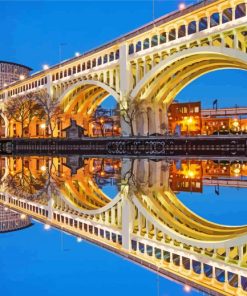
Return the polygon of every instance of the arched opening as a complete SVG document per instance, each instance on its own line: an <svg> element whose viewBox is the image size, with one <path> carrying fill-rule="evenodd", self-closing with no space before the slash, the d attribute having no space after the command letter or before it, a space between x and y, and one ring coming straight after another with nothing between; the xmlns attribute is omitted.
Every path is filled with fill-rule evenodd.
<svg viewBox="0 0 247 296"><path fill-rule="evenodd" d="M196 33L196 21L193 21L189 23L188 28L188 34L190 35Z"/></svg>
<svg viewBox="0 0 247 296"><path fill-rule="evenodd" d="M133 54L134 52L134 46L135 45L131 44L129 46L129 54Z"/></svg>
<svg viewBox="0 0 247 296"><path fill-rule="evenodd" d="M220 21L219 17L219 13L215 13L211 15L210 18L210 27L214 27L219 25Z"/></svg>
<svg viewBox="0 0 247 296"><path fill-rule="evenodd" d="M235 19L236 19L246 16L246 3L240 3L242 4L238 4L235 9Z"/></svg>
<svg viewBox="0 0 247 296"><path fill-rule="evenodd" d="M150 43L148 38L146 38L143 43L143 49L148 49L150 47Z"/></svg>
<svg viewBox="0 0 247 296"><path fill-rule="evenodd" d="M231 21L232 21L232 8L228 7L230 8L227 8L223 11L222 16L222 22L223 24L228 22Z"/></svg>
<svg viewBox="0 0 247 296"><path fill-rule="evenodd" d="M202 17L199 21L199 31L202 31L208 28L208 26L207 17Z"/></svg>
<svg viewBox="0 0 247 296"><path fill-rule="evenodd" d="M163 44L167 42L167 34L168 33L164 32L160 34L160 44Z"/></svg>
<svg viewBox="0 0 247 296"><path fill-rule="evenodd" d="M176 29L174 28L170 30L169 33L168 37L169 41L172 41L176 39Z"/></svg>
<svg viewBox="0 0 247 296"><path fill-rule="evenodd" d="M158 44L158 37L159 36L156 35L152 36L151 41L151 47L157 46Z"/></svg>
<svg viewBox="0 0 247 296"><path fill-rule="evenodd" d="M186 29L185 25L183 25L179 27L178 32L178 38L184 37L186 34Z"/></svg>
<svg viewBox="0 0 247 296"><path fill-rule="evenodd" d="M141 51L142 47L142 45L141 41L138 41L136 44L136 52L137 52Z"/></svg>
<svg viewBox="0 0 247 296"><path fill-rule="evenodd" d="M99 78L100 82L95 81L91 83L82 82L77 84L65 93L62 98L60 104L63 110L63 113L60 119L59 129L57 133L62 136L65 137L69 131L70 124L70 120L74 120L79 127L84 130L79 132L84 136L93 137L114 137L119 136L121 132L120 123L120 117L118 101L118 95L110 88L106 85L102 84L104 80L109 85L112 73L108 71L105 75L101 73Z"/></svg>

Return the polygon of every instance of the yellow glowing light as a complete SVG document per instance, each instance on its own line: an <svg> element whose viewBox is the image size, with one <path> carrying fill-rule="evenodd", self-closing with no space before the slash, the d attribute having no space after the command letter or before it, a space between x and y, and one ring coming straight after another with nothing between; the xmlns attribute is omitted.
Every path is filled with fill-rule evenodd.
<svg viewBox="0 0 247 296"><path fill-rule="evenodd" d="M46 128L46 124L44 123L43 122L40 126L41 129L45 129Z"/></svg>
<svg viewBox="0 0 247 296"><path fill-rule="evenodd" d="M195 176L195 172L194 172L190 170L188 170L187 175L186 173L187 177L192 178Z"/></svg>
<svg viewBox="0 0 247 296"><path fill-rule="evenodd" d="M43 64L43 70L48 70L49 69L49 65L45 64L44 66Z"/></svg>
<svg viewBox="0 0 247 296"><path fill-rule="evenodd" d="M42 172L46 171L46 166L44 164L42 167L41 165L41 169L40 167L41 171L44 171Z"/></svg>
<svg viewBox="0 0 247 296"><path fill-rule="evenodd" d="M100 123L103 124L104 123L104 119L100 119Z"/></svg>
<svg viewBox="0 0 247 296"><path fill-rule="evenodd" d="M235 168L233 171L235 175L239 175L241 171L240 172L240 168Z"/></svg>
<svg viewBox="0 0 247 296"><path fill-rule="evenodd" d="M193 121L192 117L189 117L187 121L189 122L187 123L192 123Z"/></svg>
<svg viewBox="0 0 247 296"><path fill-rule="evenodd" d="M24 80L25 78L25 76L23 75L21 75L19 76L20 80Z"/></svg>
<svg viewBox="0 0 247 296"><path fill-rule="evenodd" d="M238 127L239 126L239 122L236 120L234 120L233 125L234 127Z"/></svg>
<svg viewBox="0 0 247 296"><path fill-rule="evenodd" d="M191 291L191 287L187 285L185 285L183 289L186 293L192 292Z"/></svg>
<svg viewBox="0 0 247 296"><path fill-rule="evenodd" d="M21 214L20 218L23 220L27 217L26 216L25 214Z"/></svg>
<svg viewBox="0 0 247 296"><path fill-rule="evenodd" d="M46 230L48 230L52 227L50 225L46 224L45 223L44 228Z"/></svg>
<svg viewBox="0 0 247 296"><path fill-rule="evenodd" d="M186 4L182 2L182 3L179 4L179 10L184 10L186 8Z"/></svg>

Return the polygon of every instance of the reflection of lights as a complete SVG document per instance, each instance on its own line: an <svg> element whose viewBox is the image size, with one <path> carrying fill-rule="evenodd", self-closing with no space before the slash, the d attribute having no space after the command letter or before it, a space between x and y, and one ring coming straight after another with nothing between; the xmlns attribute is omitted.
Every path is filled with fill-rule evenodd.
<svg viewBox="0 0 247 296"><path fill-rule="evenodd" d="M190 170L188 170L186 174L187 177L192 178L195 176L195 172L194 172Z"/></svg>
<svg viewBox="0 0 247 296"><path fill-rule="evenodd" d="M77 239L78 244L79 243L83 241L82 240L79 236Z"/></svg>
<svg viewBox="0 0 247 296"><path fill-rule="evenodd" d="M179 4L179 10L184 10L186 8L186 4L182 2L182 3Z"/></svg>
<svg viewBox="0 0 247 296"><path fill-rule="evenodd" d="M186 293L192 292L191 291L191 287L189 285L185 285L183 289Z"/></svg>
<svg viewBox="0 0 247 296"><path fill-rule="evenodd" d="M105 176L105 172L103 170L101 173L100 171L100 176Z"/></svg>
<svg viewBox="0 0 247 296"><path fill-rule="evenodd" d="M104 123L104 119L102 117L100 120L101 125L102 124Z"/></svg>
<svg viewBox="0 0 247 296"><path fill-rule="evenodd" d="M235 168L233 171L235 175L239 175L241 171L240 168Z"/></svg>
<svg viewBox="0 0 247 296"><path fill-rule="evenodd" d="M46 166L44 164L42 167L41 165L41 169L40 167L41 171L44 171L42 172L46 171Z"/></svg>
<svg viewBox="0 0 247 296"><path fill-rule="evenodd" d="M46 224L45 223L44 228L46 230L48 230L52 227L50 225Z"/></svg>
<svg viewBox="0 0 247 296"><path fill-rule="evenodd" d="M23 221L26 217L26 215L25 214L21 214L20 217Z"/></svg>
<svg viewBox="0 0 247 296"><path fill-rule="evenodd" d="M234 119L234 121L232 125L237 128L239 125L239 123L237 119Z"/></svg>
<svg viewBox="0 0 247 296"><path fill-rule="evenodd" d="M193 122L193 121L192 117L189 117L187 121L189 124Z"/></svg>

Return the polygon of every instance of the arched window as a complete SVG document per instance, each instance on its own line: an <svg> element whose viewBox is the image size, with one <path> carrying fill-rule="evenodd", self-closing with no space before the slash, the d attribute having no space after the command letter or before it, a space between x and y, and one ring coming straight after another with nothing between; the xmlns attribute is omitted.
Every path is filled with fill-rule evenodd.
<svg viewBox="0 0 247 296"><path fill-rule="evenodd" d="M242 4L238 4L235 9L235 17L236 19L246 16L246 4L244 3L240 3Z"/></svg>
<svg viewBox="0 0 247 296"><path fill-rule="evenodd" d="M178 30L178 38L184 37L186 34L186 30L185 25L181 25Z"/></svg>
<svg viewBox="0 0 247 296"><path fill-rule="evenodd" d="M142 47L142 45L141 41L138 41L136 44L136 52L137 52L141 51Z"/></svg>
<svg viewBox="0 0 247 296"><path fill-rule="evenodd" d="M63 77L63 72L61 70L60 75L60 79L64 78Z"/></svg>
<svg viewBox="0 0 247 296"><path fill-rule="evenodd" d="M80 63L77 67L77 72L80 72L81 71L81 67Z"/></svg>
<svg viewBox="0 0 247 296"><path fill-rule="evenodd" d="M68 71L68 76L72 75L71 74L71 68L69 68Z"/></svg>
<svg viewBox="0 0 247 296"><path fill-rule="evenodd" d="M166 34L167 36L166 32L163 32L160 36L160 44L166 43L167 41L167 39Z"/></svg>
<svg viewBox="0 0 247 296"><path fill-rule="evenodd" d="M158 37L159 36L156 35L152 36L151 41L151 47L157 46L158 44Z"/></svg>
<svg viewBox="0 0 247 296"><path fill-rule="evenodd" d="M172 41L176 39L176 32L175 28L174 28L170 30L169 33L168 37L169 41Z"/></svg>
<svg viewBox="0 0 247 296"><path fill-rule="evenodd" d="M99 57L98 60L98 66L102 64L102 57Z"/></svg>
<svg viewBox="0 0 247 296"><path fill-rule="evenodd" d="M59 78L59 73L56 73L56 80L60 79Z"/></svg>
<svg viewBox="0 0 247 296"><path fill-rule="evenodd" d="M131 44L129 46L129 55L133 54L134 52L134 46L135 45Z"/></svg>
<svg viewBox="0 0 247 296"><path fill-rule="evenodd" d="M96 65L96 59L94 58L92 62L92 67L95 67Z"/></svg>
<svg viewBox="0 0 247 296"><path fill-rule="evenodd" d="M193 21L189 23L188 28L188 35L196 33L196 21Z"/></svg>
<svg viewBox="0 0 247 296"><path fill-rule="evenodd" d="M199 31L202 31L208 28L207 17L202 17L199 21Z"/></svg>
<svg viewBox="0 0 247 296"><path fill-rule="evenodd" d="M219 17L219 13L215 13L211 15L210 18L210 27L214 27L219 25L220 22Z"/></svg>
<svg viewBox="0 0 247 296"><path fill-rule="evenodd" d="M110 63L112 61L114 61L114 52L111 52L109 56Z"/></svg>
<svg viewBox="0 0 247 296"><path fill-rule="evenodd" d="M86 69L85 64L84 62L82 65L82 71L84 71Z"/></svg>
<svg viewBox="0 0 247 296"><path fill-rule="evenodd" d="M76 72L76 66L74 66L73 69L73 74L77 73Z"/></svg>
<svg viewBox="0 0 247 296"><path fill-rule="evenodd" d="M91 67L91 61L88 61L87 64L87 69L90 69Z"/></svg>
<svg viewBox="0 0 247 296"><path fill-rule="evenodd" d="M222 16L222 23L226 23L230 21L232 21L232 8L228 8L224 10Z"/></svg>
<svg viewBox="0 0 247 296"><path fill-rule="evenodd" d="M65 70L64 73L64 77L67 77L67 70Z"/></svg>
<svg viewBox="0 0 247 296"><path fill-rule="evenodd" d="M104 56L103 62L106 63L108 62L108 55L107 54L105 55Z"/></svg>
<svg viewBox="0 0 247 296"><path fill-rule="evenodd" d="M117 49L115 53L115 58L116 60L119 59L119 49Z"/></svg>
<svg viewBox="0 0 247 296"><path fill-rule="evenodd" d="M144 41L143 45L143 49L148 49L150 45L149 43L149 39L147 37Z"/></svg>

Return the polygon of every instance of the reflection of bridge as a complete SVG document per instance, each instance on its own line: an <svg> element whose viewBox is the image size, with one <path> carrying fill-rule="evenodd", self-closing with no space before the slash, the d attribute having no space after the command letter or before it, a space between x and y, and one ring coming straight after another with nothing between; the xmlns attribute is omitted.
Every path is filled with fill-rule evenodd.
<svg viewBox="0 0 247 296"><path fill-rule="evenodd" d="M208 72L219 69L230 68L247 69L246 40L247 33L246 20L246 0L232 0L206 0L182 10L166 15L115 40L73 59L61 63L8 86L0 90L0 99L6 102L11 98L33 92L44 90L52 97L58 98L64 112L64 117L59 130L55 131L55 136L60 135L61 129L67 126L72 116L81 125L86 126L88 119L104 98L111 95L124 106L129 109L134 108L130 102L137 101L139 110L134 125L134 132L143 135L161 132L168 125L167 108L179 92L194 79ZM130 132L130 128L122 121L122 133L127 136ZM9 136L14 135L14 129L12 125L17 124L15 131L19 130L18 123L11 123L9 127ZM36 136L34 126L29 133L31 137ZM34 121L30 124L35 126L40 123Z"/></svg>
<svg viewBox="0 0 247 296"><path fill-rule="evenodd" d="M228 187L243 188L247 188L247 180L243 180L235 179L237 180L231 179L204 179L203 181L203 185L212 186L219 186Z"/></svg>
<svg viewBox="0 0 247 296"><path fill-rule="evenodd" d="M169 166L165 160L157 162L144 160L136 160L132 163L123 159L122 168L122 182L121 191L115 199L95 208L83 207L73 203L73 197L87 202L87 192L78 191L78 181L72 176L70 187L73 191L62 193L54 189L48 191L49 196L46 203L42 203L26 198L19 198L7 192L7 188L2 185L2 192L0 196L0 203L23 213L27 214L44 223L47 229L49 225L90 241L119 254L153 270L177 280L215 295L247 295L247 251L246 247L247 237L247 226L229 227L212 223L198 216L183 205L171 190L169 186ZM97 198L101 192L94 187L90 191L91 198ZM89 177L85 182L81 184L81 188L90 183ZM65 170L54 176L62 174L68 174ZM78 192L81 192L81 196L76 196ZM67 181L65 186L70 185ZM79 175L84 173L78 171Z"/></svg>

